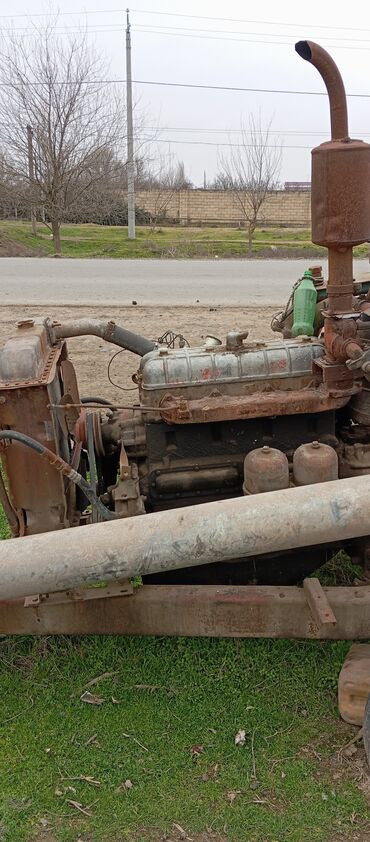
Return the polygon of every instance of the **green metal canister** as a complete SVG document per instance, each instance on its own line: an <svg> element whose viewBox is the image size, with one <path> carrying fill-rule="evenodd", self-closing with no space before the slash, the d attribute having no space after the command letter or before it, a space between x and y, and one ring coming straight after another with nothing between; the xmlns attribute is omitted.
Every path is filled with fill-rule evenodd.
<svg viewBox="0 0 370 842"><path fill-rule="evenodd" d="M317 293L316 289L314 285L312 273L309 270L305 271L302 279L295 291L294 296L293 322L292 331L292 337L303 335L312 336L314 332L314 324L316 311Z"/></svg>

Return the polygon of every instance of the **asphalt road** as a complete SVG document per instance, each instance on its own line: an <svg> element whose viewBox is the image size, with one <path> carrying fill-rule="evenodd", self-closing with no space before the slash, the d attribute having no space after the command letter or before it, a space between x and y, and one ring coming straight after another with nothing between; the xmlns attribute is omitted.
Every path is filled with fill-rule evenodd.
<svg viewBox="0 0 370 842"><path fill-rule="evenodd" d="M239 305L244 306L279 305L285 303L293 284L311 263L306 260L127 260L25 258L0 258L0 295L3 304L22 304L73 305L90 303L94 305L130 305L134 299L139 305L209 305ZM357 276L369 270L368 260L356 260L354 269Z"/></svg>

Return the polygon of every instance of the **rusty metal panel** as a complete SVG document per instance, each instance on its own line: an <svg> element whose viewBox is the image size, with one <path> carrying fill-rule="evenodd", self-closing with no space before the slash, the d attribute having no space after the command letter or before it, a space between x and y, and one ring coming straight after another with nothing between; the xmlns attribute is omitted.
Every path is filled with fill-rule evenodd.
<svg viewBox="0 0 370 842"><path fill-rule="evenodd" d="M303 587L306 595L307 601L311 611L313 618L318 625L335 624L336 622L336 618L332 610L328 599L320 582L317 578L314 577L310 578L306 578L303 583Z"/></svg>
<svg viewBox="0 0 370 842"><path fill-rule="evenodd" d="M148 586L140 587L132 596L103 596L100 591L99 599L87 598L60 602L58 595L52 595L38 606L25 608L23 600L0 602L0 634L105 634L219 637L255 637L333 639L367 639L370 635L370 586L356 588L346 587L323 588L335 614L336 624L317 625L314 621L303 589L295 587L221 586Z"/></svg>
<svg viewBox="0 0 370 842"><path fill-rule="evenodd" d="M345 246L349 247L370 240L370 145L359 140L347 139L338 141L329 141L312 150L312 192L311 196L312 220L312 241L318 244L335 247ZM352 282L350 276L347 282Z"/></svg>
<svg viewBox="0 0 370 842"><path fill-rule="evenodd" d="M18 323L16 333L4 343L0 351L0 428L17 430L30 436L68 462L70 457L67 437L55 415L50 411L50 404L59 403L62 395L61 363L66 356L65 344L51 347L45 320L26 319ZM25 535L61 529L70 525L68 514L68 485L59 472L49 465L31 450L21 445L17 444L2 448L1 458L8 478L10 500L15 509L24 513Z"/></svg>
<svg viewBox="0 0 370 842"><path fill-rule="evenodd" d="M217 394L211 394L207 397L191 399L176 397L170 392L161 401L161 414L164 421L173 424L183 424L202 423L229 420L289 415L303 413L313 413L327 411L343 407L358 390L357 385L346 386L342 389L330 390L320 383L310 387L305 383L300 383L301 388L286 390L273 390L266 392L253 391L253 394L233 397Z"/></svg>

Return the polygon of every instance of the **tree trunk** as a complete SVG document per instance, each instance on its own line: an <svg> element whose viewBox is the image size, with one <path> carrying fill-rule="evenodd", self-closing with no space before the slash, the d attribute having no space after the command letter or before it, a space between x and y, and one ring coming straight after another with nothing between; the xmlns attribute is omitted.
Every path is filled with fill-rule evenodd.
<svg viewBox="0 0 370 842"><path fill-rule="evenodd" d="M54 219L51 221L54 250L55 255L60 256L61 254L61 249L60 226L60 222L58 219Z"/></svg>
<svg viewBox="0 0 370 842"><path fill-rule="evenodd" d="M254 227L249 225L248 228L248 255L251 256L252 254L252 243L253 239Z"/></svg>

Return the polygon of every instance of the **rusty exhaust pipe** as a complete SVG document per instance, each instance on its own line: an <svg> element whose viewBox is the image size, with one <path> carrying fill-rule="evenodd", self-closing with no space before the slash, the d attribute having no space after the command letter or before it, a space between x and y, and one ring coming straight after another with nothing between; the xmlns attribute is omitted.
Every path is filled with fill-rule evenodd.
<svg viewBox="0 0 370 842"><path fill-rule="evenodd" d="M322 77L328 92L330 106L331 128L331 136L332 140L348 138L348 126L347 103L344 85L341 75L337 66L327 51L314 42L310 41L301 41L296 43L295 48L296 52L305 60L310 62L318 71Z"/></svg>
<svg viewBox="0 0 370 842"><path fill-rule="evenodd" d="M110 581L174 569L254 556L288 549L338 541L366 535L369 531L368 512L370 505L370 476L352 478L275 491L100 523L19 538L0 542L0 600L9 599L41 593L49 593L99 581Z"/></svg>
<svg viewBox="0 0 370 842"><path fill-rule="evenodd" d="M326 86L330 104L331 140L312 150L312 183L311 192L312 242L328 247L328 270L327 301L325 327L325 343L328 361L344 363L361 355L362 349L356 336L357 328L355 320L346 320L346 325L341 317L353 312L353 247L370 240L370 145L360 140L353 140L349 137L346 95L342 77L335 63L327 51L312 41L300 41L295 46L296 52L318 70Z"/></svg>

